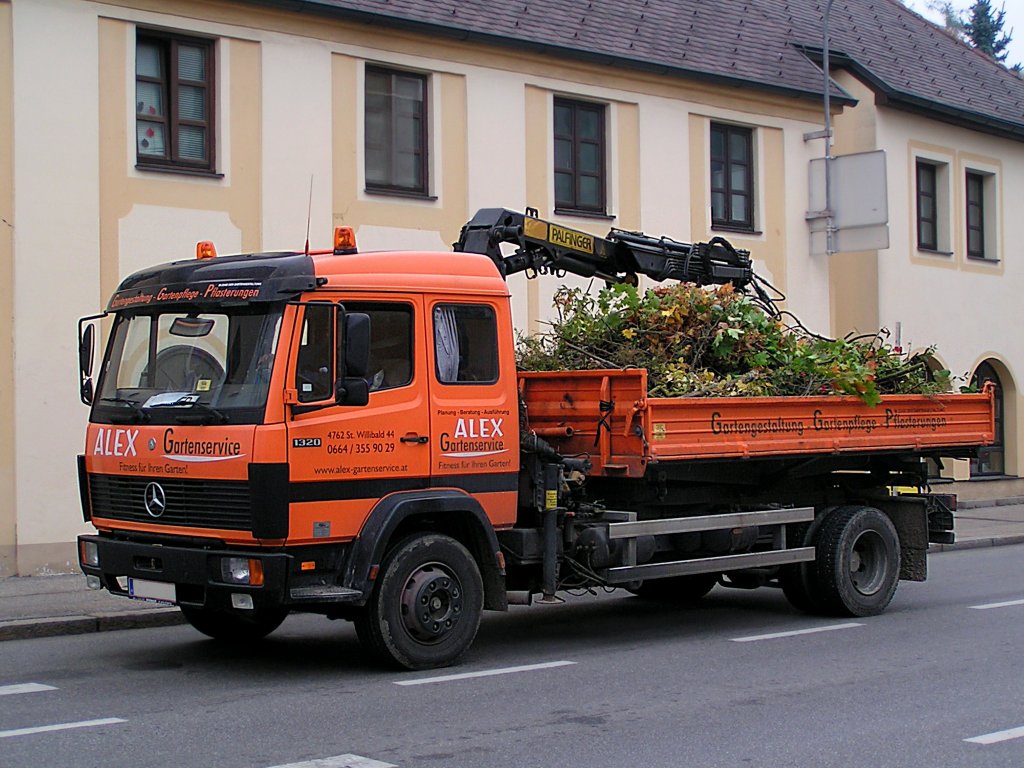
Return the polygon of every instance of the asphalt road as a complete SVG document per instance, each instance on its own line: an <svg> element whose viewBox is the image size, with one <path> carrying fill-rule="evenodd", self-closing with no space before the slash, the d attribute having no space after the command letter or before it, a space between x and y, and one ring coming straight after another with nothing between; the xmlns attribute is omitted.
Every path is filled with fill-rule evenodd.
<svg viewBox="0 0 1024 768"><path fill-rule="evenodd" d="M185 626L5 642L0 645L0 766L208 767L401 768L517 768L663 766L1021 766L1024 760L1024 545L938 554L931 558L931 579L923 584L903 583L886 615L862 620L821 619L797 614L775 590L747 592L717 588L695 609L660 606L623 594L578 599L557 607L517 608L507 615L488 614L469 657L458 667L433 673L389 673L369 666L349 624L294 615L257 650L221 648Z"/></svg>

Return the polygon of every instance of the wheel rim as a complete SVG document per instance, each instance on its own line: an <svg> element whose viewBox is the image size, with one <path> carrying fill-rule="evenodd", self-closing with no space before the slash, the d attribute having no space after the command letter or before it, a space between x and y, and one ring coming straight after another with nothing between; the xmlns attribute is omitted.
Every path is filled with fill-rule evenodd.
<svg viewBox="0 0 1024 768"><path fill-rule="evenodd" d="M463 612L463 591L461 583L452 571L440 563L428 563L417 568L408 578L404 586L402 596L402 612L403 624L411 636L420 641L428 643L438 643L455 628Z"/></svg>
<svg viewBox="0 0 1024 768"><path fill-rule="evenodd" d="M850 580L855 589L862 595L873 595L881 590L886 580L888 558L884 540L876 531L864 531L855 540L852 547L849 562Z"/></svg>

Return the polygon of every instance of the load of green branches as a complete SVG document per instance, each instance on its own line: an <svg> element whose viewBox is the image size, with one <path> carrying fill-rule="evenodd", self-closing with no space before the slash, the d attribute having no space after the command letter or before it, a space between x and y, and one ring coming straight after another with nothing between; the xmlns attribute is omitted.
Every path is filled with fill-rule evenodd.
<svg viewBox="0 0 1024 768"><path fill-rule="evenodd" d="M888 332L835 340L815 335L798 323L789 323L769 305L733 289L731 285L710 288L681 283L643 290L624 284L612 285L594 294L583 289L563 287L555 295L556 318L546 332L518 339L517 356L520 369L530 371L615 368L647 368L649 395L663 397L855 395L870 405L878 404L881 394L947 392L951 384L948 371L930 372L926 361L931 349L910 357L899 353L887 341Z"/></svg>

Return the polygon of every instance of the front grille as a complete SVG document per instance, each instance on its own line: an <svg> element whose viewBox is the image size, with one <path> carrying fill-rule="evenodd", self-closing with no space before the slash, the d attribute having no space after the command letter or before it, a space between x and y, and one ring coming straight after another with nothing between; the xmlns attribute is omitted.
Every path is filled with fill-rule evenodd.
<svg viewBox="0 0 1024 768"><path fill-rule="evenodd" d="M90 474L89 481L92 515L101 518L152 524L235 530L252 530L249 487L247 481L234 481ZM147 511L145 503L146 490L150 483L157 483L163 490L165 501L164 512L156 518Z"/></svg>

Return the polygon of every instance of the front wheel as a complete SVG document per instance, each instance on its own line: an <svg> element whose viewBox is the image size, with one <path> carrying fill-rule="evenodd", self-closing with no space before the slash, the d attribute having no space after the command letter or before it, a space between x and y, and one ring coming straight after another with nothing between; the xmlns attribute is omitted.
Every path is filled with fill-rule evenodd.
<svg viewBox="0 0 1024 768"><path fill-rule="evenodd" d="M824 521L816 538L816 577L817 595L824 610L830 613L860 617L879 614L887 607L894 595L899 580L901 551L898 535L890 519L878 509L861 506L846 506L834 510Z"/></svg>
<svg viewBox="0 0 1024 768"><path fill-rule="evenodd" d="M201 633L220 641L245 643L260 640L278 628L288 614L288 610L284 608L262 610L249 615L239 613L184 606L179 607L188 623Z"/></svg>
<svg viewBox="0 0 1024 768"><path fill-rule="evenodd" d="M451 665L467 651L476 635L483 610L483 586L480 571L473 557L463 545L450 537L434 534L418 534L402 540L386 557L365 609L355 620L357 635L365 648L386 663L406 669L428 669Z"/></svg>

